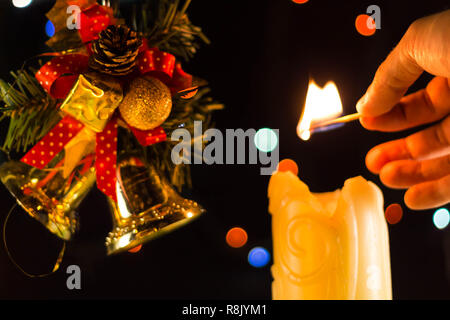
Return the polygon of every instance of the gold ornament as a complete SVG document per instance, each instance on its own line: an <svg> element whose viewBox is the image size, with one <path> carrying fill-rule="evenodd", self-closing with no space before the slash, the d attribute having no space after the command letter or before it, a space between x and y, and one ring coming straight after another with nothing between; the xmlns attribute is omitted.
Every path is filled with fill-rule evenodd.
<svg viewBox="0 0 450 320"><path fill-rule="evenodd" d="M162 124L167 118L171 112L172 104L171 92L167 86L158 79L151 77L141 77L133 80L130 85L128 91L119 107L120 112L124 120L131 126L141 130L150 130Z"/></svg>
<svg viewBox="0 0 450 320"><path fill-rule="evenodd" d="M92 167L86 170L82 173L76 168L76 176L64 177L62 167L55 168L54 164L60 163L64 155L63 151L48 165L49 169L40 170L18 161L11 161L7 162L0 167L0 179L24 210L32 217L40 222L50 231L59 237L69 241L78 228L78 218L75 211L94 184L96 178L95 169Z"/></svg>
<svg viewBox="0 0 450 320"><path fill-rule="evenodd" d="M96 132L102 132L115 110L119 105L123 97L123 92L120 83L114 78L96 73L88 73L90 74L80 75L78 80L61 106L61 110L70 115L81 122L89 128Z"/></svg>
<svg viewBox="0 0 450 320"><path fill-rule="evenodd" d="M164 177L157 171L153 165L144 165L138 158L128 157L118 163L118 182L117 203L108 198L113 218L113 231L109 233L106 242L107 251L108 255L114 254L134 248L154 238L169 232L191 221L205 211L194 201L182 198L172 187Z"/></svg>

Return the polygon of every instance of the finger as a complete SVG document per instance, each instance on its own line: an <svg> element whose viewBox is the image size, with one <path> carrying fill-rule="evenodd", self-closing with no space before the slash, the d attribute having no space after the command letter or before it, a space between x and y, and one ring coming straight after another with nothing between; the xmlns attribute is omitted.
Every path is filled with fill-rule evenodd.
<svg viewBox="0 0 450 320"><path fill-rule="evenodd" d="M407 90L417 79L422 74L423 70L412 58L409 54L405 42L409 41L404 37L397 46L388 56L384 62L379 67L371 84L362 98L358 102L356 108L363 116L375 117L390 111L395 104L399 102L400 98L405 94Z"/></svg>
<svg viewBox="0 0 450 320"><path fill-rule="evenodd" d="M379 173L383 166L392 161L409 159L422 160L428 158L436 158L450 153L450 117L447 117L441 122L428 128L413 134L405 138L391 141L378 145L368 152L366 159L366 164L369 170L375 173Z"/></svg>
<svg viewBox="0 0 450 320"><path fill-rule="evenodd" d="M445 205L450 202L450 175L449 175L437 180L422 183L414 186L407 190L404 197L405 203L410 209L417 210L423 210Z"/></svg>
<svg viewBox="0 0 450 320"><path fill-rule="evenodd" d="M378 117L365 117L361 118L361 122L365 129L383 131L388 132L399 131L436 121L450 113L450 79L442 77L435 77L428 85L425 89L419 91L404 97L400 101L392 110Z"/></svg>
<svg viewBox="0 0 450 320"><path fill-rule="evenodd" d="M450 10L423 18L418 20L412 24L399 43L380 66L376 73L372 83L365 94L357 104L357 110L365 116L375 117L390 111L400 100L409 87L420 75L424 70L436 76L450 77L450 46L447 45L450 41L450 34L448 31L450 27Z"/></svg>
<svg viewBox="0 0 450 320"><path fill-rule="evenodd" d="M414 185L429 181L440 179L450 174L450 154L443 157L421 161L413 160L401 160L388 163L380 170L380 180L387 186L391 188L401 189L408 188Z"/></svg>
<svg viewBox="0 0 450 320"><path fill-rule="evenodd" d="M406 139L400 139L398 140L390 141L379 145L375 147L368 152L366 156L366 165L369 170L374 173L379 174L382 168L389 162L399 160L412 158L411 154L406 144Z"/></svg>

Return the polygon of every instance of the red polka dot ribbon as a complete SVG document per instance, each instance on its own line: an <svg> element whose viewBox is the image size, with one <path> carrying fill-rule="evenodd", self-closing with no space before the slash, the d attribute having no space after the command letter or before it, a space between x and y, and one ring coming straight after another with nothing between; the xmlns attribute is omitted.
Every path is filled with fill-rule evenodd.
<svg viewBox="0 0 450 320"><path fill-rule="evenodd" d="M103 6L97 4L85 10L83 10L80 15L80 28L79 32L81 39L83 43L87 43L97 39L100 32L106 29L110 25L114 23L113 12L111 8Z"/></svg>
<svg viewBox="0 0 450 320"><path fill-rule="evenodd" d="M173 55L162 51L160 51L156 48L150 48L139 55L137 63L137 66L141 74L146 74L150 73L154 76L160 78L165 82L168 82L172 78L176 60Z"/></svg>
<svg viewBox="0 0 450 320"><path fill-rule="evenodd" d="M116 201L116 191L115 187L116 183L117 141L117 118L112 118L107 124L105 128L102 132L96 134L96 158L95 163L97 182L97 187L107 196ZM70 116L66 116L23 157L21 161L36 168L43 169L53 160L55 156L61 152L69 141L73 139L84 127L84 125Z"/></svg>
<svg viewBox="0 0 450 320"><path fill-rule="evenodd" d="M109 121L104 130L96 135L96 165L97 188L105 194L115 201L117 201L116 194L116 183L117 179L116 175L117 149L117 119L115 117Z"/></svg>
<svg viewBox="0 0 450 320"><path fill-rule="evenodd" d="M165 141L167 137L162 127L158 127L151 130L147 130L145 131L129 126L130 129L140 144L144 146L148 146L157 143Z"/></svg>
<svg viewBox="0 0 450 320"><path fill-rule="evenodd" d="M89 57L85 55L77 54L66 55L57 57L46 63L35 75L41 86L53 97L57 99L62 99L67 96L80 74L86 71L88 67Z"/></svg>
<svg viewBox="0 0 450 320"><path fill-rule="evenodd" d="M116 181L117 143L118 129L117 118L113 117L107 124L103 131L96 134L96 159L95 163L97 180L97 188L116 202ZM63 150L66 145L70 141L84 128L83 124L70 116L66 116L23 157L20 161L39 169L44 169L54 158L58 154ZM130 127L140 144L146 146L161 142L166 140L166 134L161 127L145 131Z"/></svg>
<svg viewBox="0 0 450 320"><path fill-rule="evenodd" d="M166 52L160 51L156 48L147 48L147 42L144 41L141 51L137 59L137 67L140 73L150 75L157 78L166 84L170 89L172 94L176 93L192 86L192 75L184 72L181 66L181 63L177 62L175 56Z"/></svg>
<svg viewBox="0 0 450 320"><path fill-rule="evenodd" d="M79 122L70 116L66 116L20 160L23 162L39 169L44 169L54 157L63 150L65 145L83 129L84 125Z"/></svg>

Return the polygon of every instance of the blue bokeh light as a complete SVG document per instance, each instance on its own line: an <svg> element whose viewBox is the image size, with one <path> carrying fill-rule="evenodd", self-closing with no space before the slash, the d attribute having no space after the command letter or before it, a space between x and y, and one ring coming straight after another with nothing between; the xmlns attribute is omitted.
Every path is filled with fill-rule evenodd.
<svg viewBox="0 0 450 320"><path fill-rule="evenodd" d="M55 28L53 24L50 20L48 20L45 26L45 31L48 37L50 37L54 36L55 32Z"/></svg>
<svg viewBox="0 0 450 320"><path fill-rule="evenodd" d="M265 248L261 247L255 247L249 252L248 259L249 264L253 266L253 267L260 268L265 266L269 263L270 259L270 254Z"/></svg>

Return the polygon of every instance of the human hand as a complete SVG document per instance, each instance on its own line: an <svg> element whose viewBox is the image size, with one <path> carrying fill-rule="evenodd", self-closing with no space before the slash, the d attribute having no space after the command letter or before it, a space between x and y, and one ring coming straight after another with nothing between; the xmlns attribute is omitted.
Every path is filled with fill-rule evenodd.
<svg viewBox="0 0 450 320"><path fill-rule="evenodd" d="M384 143L373 148L366 156L366 165L371 172L379 174L382 182L388 187L407 190L404 200L408 207L415 210L427 209L447 204L450 200L450 28L450 9L443 12L417 20L409 28L399 43L377 70L372 83L357 105L357 110L362 114L361 123L367 129L388 132L400 131L440 120L440 122L405 138ZM414 93L404 96L407 90L424 71L435 76L426 88Z"/></svg>

